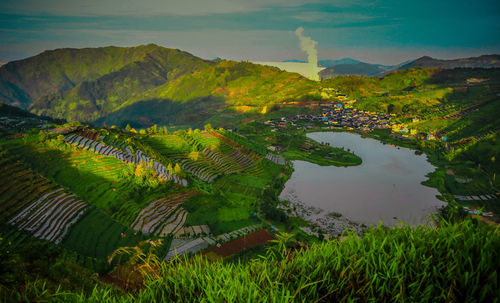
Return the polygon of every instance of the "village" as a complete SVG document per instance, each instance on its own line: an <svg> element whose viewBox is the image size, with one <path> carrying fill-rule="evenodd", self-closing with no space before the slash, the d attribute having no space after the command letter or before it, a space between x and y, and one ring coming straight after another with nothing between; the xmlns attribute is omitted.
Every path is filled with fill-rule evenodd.
<svg viewBox="0 0 500 303"><path fill-rule="evenodd" d="M417 128L409 126L420 121L419 117L400 117L393 113L378 112L366 111L354 108L355 99L350 99L338 90L333 88L323 88L321 93L322 101L291 101L283 103L281 107L297 106L317 109L318 114L298 114L292 117L284 117L266 120L264 124L271 127L271 131L275 132L281 129L292 128L303 130L310 130L320 128L324 130L344 129L350 131L370 132L376 129L390 129L392 136L401 139L417 138L421 140L439 140L446 141L447 138L437 131L434 133L423 133L418 131Z"/></svg>

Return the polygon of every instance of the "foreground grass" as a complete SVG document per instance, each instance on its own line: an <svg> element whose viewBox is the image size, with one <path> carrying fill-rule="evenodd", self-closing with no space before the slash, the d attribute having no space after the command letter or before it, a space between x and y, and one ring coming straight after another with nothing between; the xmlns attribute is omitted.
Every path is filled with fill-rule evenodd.
<svg viewBox="0 0 500 303"><path fill-rule="evenodd" d="M499 230L471 219L467 219L459 223L440 222L438 227L422 226L415 228L404 226L389 228L380 227L369 230L361 239L352 233L341 240L328 241L305 248L285 251L280 244L271 248L277 252L245 264L216 262L209 262L199 256L163 265L160 271L160 278L151 280L144 289L133 295L124 295L114 290L97 288L90 294L79 294L60 291L56 293L44 292L42 285L29 284L26 299L72 302L162 302L169 301L184 302L381 302L499 302L500 294L498 282L498 260L500 252L500 237Z"/></svg>

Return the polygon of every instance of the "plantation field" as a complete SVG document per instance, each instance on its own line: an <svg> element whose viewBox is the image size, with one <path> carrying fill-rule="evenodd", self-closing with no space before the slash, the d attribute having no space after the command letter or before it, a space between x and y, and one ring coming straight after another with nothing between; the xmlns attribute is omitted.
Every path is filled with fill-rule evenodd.
<svg viewBox="0 0 500 303"><path fill-rule="evenodd" d="M110 156L101 155L85 150L69 146L61 142L51 140L35 145L35 141L27 144L21 141L9 144L10 155L14 155L27 163L34 169L55 182L70 189L74 193L81 197L90 204L95 206L125 225L130 225L140 210L150 202L163 196L174 189L171 184L152 179L146 179L147 172L139 172L134 164L126 164L122 161Z"/></svg>
<svg viewBox="0 0 500 303"><path fill-rule="evenodd" d="M95 208L83 216L79 222L74 225L62 243L62 245L85 256L106 260L109 255L116 249L123 246L135 246L138 242L148 238L141 233L137 233L133 230L111 219L100 211Z"/></svg>

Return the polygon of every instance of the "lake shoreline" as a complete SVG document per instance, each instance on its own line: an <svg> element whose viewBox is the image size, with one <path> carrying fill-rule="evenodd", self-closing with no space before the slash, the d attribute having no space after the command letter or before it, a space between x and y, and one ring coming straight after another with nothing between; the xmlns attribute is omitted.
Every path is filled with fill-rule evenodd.
<svg viewBox="0 0 500 303"><path fill-rule="evenodd" d="M347 229L360 233L364 226L377 226L381 220L385 226L393 226L401 221L413 225L424 224L431 220L426 214L435 213L444 203L436 198L440 193L434 188L422 184L436 168L428 160L427 154L417 155L413 149L388 145L382 141L350 132L312 132L306 136L318 142L327 142L334 147L350 149L364 160L360 166L346 167L320 167L306 161L293 161L294 171L280 195L280 200L290 201L290 206L284 208L290 213L318 226L332 236L337 236ZM328 213L341 213L341 217L330 217ZM311 209L315 214L311 216ZM337 139L332 141L333 136Z"/></svg>

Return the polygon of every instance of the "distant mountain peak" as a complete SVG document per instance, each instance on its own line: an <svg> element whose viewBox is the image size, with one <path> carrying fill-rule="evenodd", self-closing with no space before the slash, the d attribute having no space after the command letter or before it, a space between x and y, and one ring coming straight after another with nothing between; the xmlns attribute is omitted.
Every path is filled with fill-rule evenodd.
<svg viewBox="0 0 500 303"><path fill-rule="evenodd" d="M406 69L414 67L431 68L441 68L445 69L462 68L500 68L500 55L494 55L483 55L476 57L463 58L453 59L439 59L433 58L429 56L424 56L406 64L401 64L399 69Z"/></svg>

